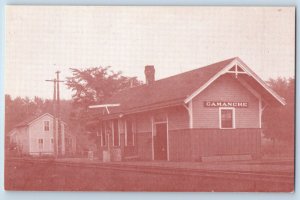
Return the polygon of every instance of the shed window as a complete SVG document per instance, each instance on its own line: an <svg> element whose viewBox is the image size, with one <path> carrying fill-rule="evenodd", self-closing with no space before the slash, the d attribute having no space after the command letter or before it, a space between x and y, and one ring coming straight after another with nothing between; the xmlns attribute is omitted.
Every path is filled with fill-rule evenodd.
<svg viewBox="0 0 300 200"><path fill-rule="evenodd" d="M220 116L219 116L220 118L220 128L225 129L235 128L235 117L234 108L220 108L220 114L219 112Z"/></svg>
<svg viewBox="0 0 300 200"><path fill-rule="evenodd" d="M50 128L49 124L49 121L44 121L44 131L49 131L49 126Z"/></svg>

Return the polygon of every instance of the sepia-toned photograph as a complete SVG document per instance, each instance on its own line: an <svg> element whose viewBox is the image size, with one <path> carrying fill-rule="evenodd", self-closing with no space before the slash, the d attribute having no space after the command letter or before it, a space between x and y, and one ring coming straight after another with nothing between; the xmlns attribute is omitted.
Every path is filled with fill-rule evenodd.
<svg viewBox="0 0 300 200"><path fill-rule="evenodd" d="M5 66L4 70L5 114L5 163L4 175L5 190L20 191L116 191L157 192L294 192L295 170L295 7L266 7L136 6L30 6L10 5L5 8Z"/></svg>

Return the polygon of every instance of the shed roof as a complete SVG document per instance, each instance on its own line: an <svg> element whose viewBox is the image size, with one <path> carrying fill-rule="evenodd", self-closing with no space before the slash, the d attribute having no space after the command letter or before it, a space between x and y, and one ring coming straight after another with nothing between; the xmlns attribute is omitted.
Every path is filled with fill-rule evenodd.
<svg viewBox="0 0 300 200"><path fill-rule="evenodd" d="M48 115L53 118L53 117L54 116L49 113L43 113L41 114L27 118L27 119L17 124L16 124L14 128L20 127L27 126L33 122L34 121L46 115ZM62 122L65 124L66 124L63 120Z"/></svg>

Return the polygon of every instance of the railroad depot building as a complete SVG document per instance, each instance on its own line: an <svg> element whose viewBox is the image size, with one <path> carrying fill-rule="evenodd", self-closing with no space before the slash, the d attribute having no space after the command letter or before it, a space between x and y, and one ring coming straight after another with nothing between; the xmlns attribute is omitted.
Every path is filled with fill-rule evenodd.
<svg viewBox="0 0 300 200"><path fill-rule="evenodd" d="M260 154L262 119L263 111L266 106L284 106L286 101L276 93L261 79L239 58L235 57L197 69L159 80L155 81L155 71L154 66L145 66L146 84L123 90L109 98L104 104L98 106L104 108L97 119L97 126L100 145L100 156L104 155L103 159L107 159L107 152L120 151L121 159L136 158L140 160L194 161L199 161L213 157L226 157L232 159L237 159L244 157L252 158ZM111 152L110 160L120 160L120 156L116 159Z"/></svg>
<svg viewBox="0 0 300 200"><path fill-rule="evenodd" d="M15 144L18 149L19 153L23 155L38 156L50 155L54 155L54 148L53 117L50 113L45 113L38 116L33 117L22 122L18 124L9 132L9 136L10 144ZM76 149L76 138L72 135L67 132L66 123L61 120L61 137L58 141L58 136L56 137L57 145L59 140L61 142L60 155L71 155L75 153ZM56 130L58 130L57 127L56 125Z"/></svg>

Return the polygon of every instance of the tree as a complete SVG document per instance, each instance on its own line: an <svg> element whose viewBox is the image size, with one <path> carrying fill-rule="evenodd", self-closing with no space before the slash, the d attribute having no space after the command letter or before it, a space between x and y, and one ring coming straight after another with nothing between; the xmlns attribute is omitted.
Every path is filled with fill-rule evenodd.
<svg viewBox="0 0 300 200"><path fill-rule="evenodd" d="M13 100L10 95L6 94L5 97L5 133L7 133L17 124L31 117L40 115L41 114L46 112L51 113L52 109L52 101L50 100L44 100L41 98L36 96L33 100L27 97L23 98L21 97L17 97Z"/></svg>
<svg viewBox="0 0 300 200"><path fill-rule="evenodd" d="M13 122L11 121L13 121L12 110L13 101L11 97L11 96L6 94L5 97L5 133L6 133L11 130L12 126L13 126Z"/></svg>
<svg viewBox="0 0 300 200"><path fill-rule="evenodd" d="M121 72L115 72L110 69L109 71L110 67L94 67L90 68L84 69L79 69L71 68L72 73L72 77L67 77L67 84L68 88L75 92L72 96L73 101L76 106L80 106L81 108L85 108L90 105L96 103L102 103L104 100L120 90L128 88L132 86L137 86L141 84L141 81L138 81L136 77L131 78L123 76Z"/></svg>
<svg viewBox="0 0 300 200"><path fill-rule="evenodd" d="M92 132L95 133L95 127L91 126L87 127L86 125L88 121L92 120L93 114L96 111L88 109L88 106L95 104L99 104L103 103L106 99L110 97L114 94L121 90L136 86L141 85L142 82L135 77L129 77L123 76L121 72L115 72L109 69L112 67L93 67L91 68L83 69L79 69L71 68L72 73L72 77L67 77L67 81L66 83L67 87L73 91L72 99L73 101L73 108L70 114L70 127L72 128L73 132L77 132L77 137L84 137L83 134L88 137L93 141L97 140L96 139L96 134L88 134Z"/></svg>
<svg viewBox="0 0 300 200"><path fill-rule="evenodd" d="M275 144L275 141L294 142L294 125L295 99L294 92L295 82L293 77L288 79L280 77L276 79L271 79L267 82L271 88L284 98L285 98L286 102L286 106L274 107L268 107L264 110L263 117L263 123L264 133L266 137L272 139Z"/></svg>
<svg viewBox="0 0 300 200"><path fill-rule="evenodd" d="M30 102L28 98L24 98L18 97L14 99L12 99L10 95L5 95L5 132L7 133L18 123L22 121L28 117L32 111L32 105L31 107L28 103Z"/></svg>

